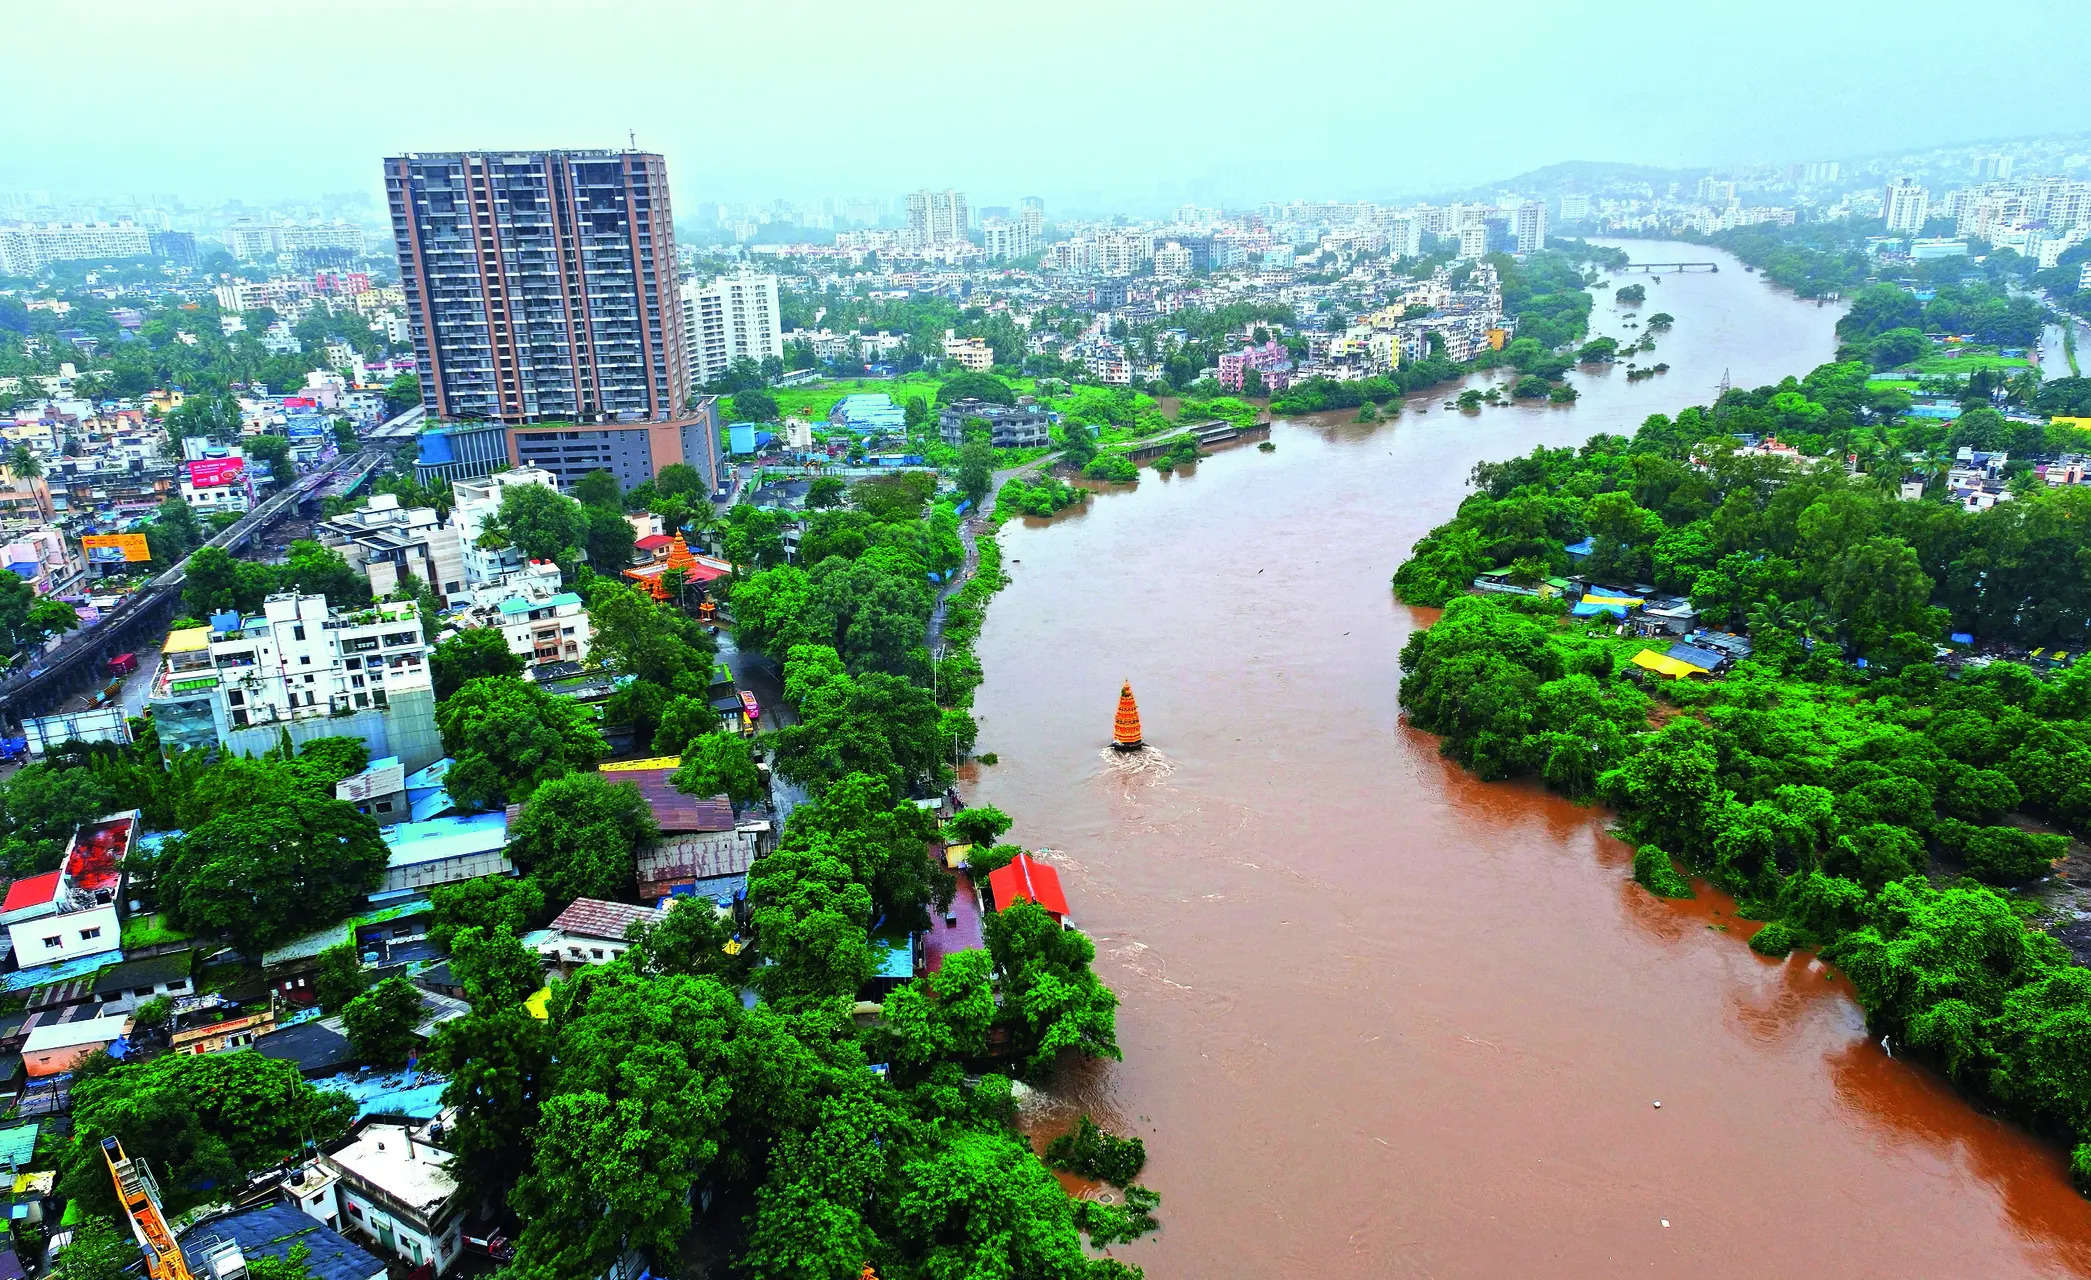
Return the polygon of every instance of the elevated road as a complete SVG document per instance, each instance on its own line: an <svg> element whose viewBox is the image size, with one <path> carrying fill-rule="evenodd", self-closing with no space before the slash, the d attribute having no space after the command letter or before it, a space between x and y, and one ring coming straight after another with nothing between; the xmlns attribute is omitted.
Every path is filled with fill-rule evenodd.
<svg viewBox="0 0 2091 1280"><path fill-rule="evenodd" d="M96 626L67 634L57 648L36 656L26 668L0 681L0 724L15 726L23 718L57 711L69 697L98 682L109 659L156 640L159 629L175 616L190 559L186 557L107 612ZM341 456L328 466L301 476L297 482L271 497L203 544L236 554L258 540L278 520L306 503L353 491L417 428L420 409L409 410L415 421L404 431L381 434L408 417L406 413L377 429L358 452Z"/></svg>

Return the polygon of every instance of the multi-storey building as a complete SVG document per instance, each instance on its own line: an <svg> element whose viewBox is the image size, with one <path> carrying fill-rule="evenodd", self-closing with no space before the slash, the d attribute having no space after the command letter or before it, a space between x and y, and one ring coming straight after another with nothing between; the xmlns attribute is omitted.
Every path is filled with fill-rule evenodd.
<svg viewBox="0 0 2091 1280"><path fill-rule="evenodd" d="M1528 200L1517 208L1513 217L1516 252L1521 255L1539 252L1545 248L1547 230L1546 207L1544 203L1536 200Z"/></svg>
<svg viewBox="0 0 2091 1280"><path fill-rule="evenodd" d="M1154 251L1154 274L1160 279L1182 279L1192 275L1192 252L1177 240L1171 240Z"/></svg>
<svg viewBox="0 0 2091 1280"><path fill-rule="evenodd" d="M986 256L992 261L1005 261L1025 258L1039 250L1038 234L1031 221L1021 219L989 218L982 222L983 239Z"/></svg>
<svg viewBox="0 0 2091 1280"><path fill-rule="evenodd" d="M1897 177L1887 185L1883 192L1882 209L1887 231L1891 233L1915 234L1921 230L1929 215L1929 192L1909 177Z"/></svg>
<svg viewBox="0 0 2091 1280"><path fill-rule="evenodd" d="M377 494L362 508L319 523L315 531L322 542L339 550L353 567L361 568L367 575L374 595L381 598L394 593L408 574L427 586L447 604L465 589L463 556L456 527L443 525L434 507L403 508L395 494Z"/></svg>
<svg viewBox="0 0 2091 1280"><path fill-rule="evenodd" d="M516 466L541 468L552 472L564 489L592 471L608 470L625 490L638 486L672 463L688 463L705 478L708 493L720 488L722 447L718 397L698 396L677 420L624 423L559 423L509 427L510 459Z"/></svg>
<svg viewBox="0 0 2091 1280"><path fill-rule="evenodd" d="M451 486L453 498L452 522L459 545L464 587L468 591L503 582L526 567L526 558L514 546L481 546L489 526L493 524L504 496L511 489L535 486L557 490L557 477L549 471L532 467L521 467L478 478L456 479Z"/></svg>
<svg viewBox="0 0 2091 1280"><path fill-rule="evenodd" d="M907 196L908 228L916 246L942 245L965 241L970 223L969 207L964 193L954 190L936 191L923 188Z"/></svg>
<svg viewBox="0 0 2091 1280"><path fill-rule="evenodd" d="M580 595L536 585L504 593L497 599L493 593L482 593L482 600L459 620L466 625L498 628L512 653L531 665L549 662L588 662L593 628Z"/></svg>
<svg viewBox="0 0 2091 1280"><path fill-rule="evenodd" d="M51 262L148 256L152 251L150 230L126 220L115 222L87 222L20 224L0 227L0 274L28 274Z"/></svg>
<svg viewBox="0 0 2091 1280"><path fill-rule="evenodd" d="M956 446L963 443L965 425L975 419L984 420L989 426L992 444L997 448L1026 448L1047 445L1049 441L1050 418L1043 406L1032 397L1024 396L1012 407L970 398L962 399L944 407L939 413L939 433L945 443Z"/></svg>
<svg viewBox="0 0 2091 1280"><path fill-rule="evenodd" d="M513 424L549 422L664 422L676 416L690 384L675 277L675 248L665 162L660 155L627 150L410 153L385 160L388 198L425 406L436 419L490 419Z"/></svg>
<svg viewBox="0 0 2091 1280"><path fill-rule="evenodd" d="M1029 196L1020 199L1018 218L1029 234L1034 252L1044 244L1044 203L1041 197Z"/></svg>
<svg viewBox="0 0 2091 1280"><path fill-rule="evenodd" d="M994 353L986 340L978 337L959 337L953 331L947 330L943 342L944 353L946 357L955 361L961 368L974 372L984 372L994 367Z"/></svg>
<svg viewBox="0 0 2091 1280"><path fill-rule="evenodd" d="M218 614L203 626L173 631L165 643L149 703L164 749L218 745L236 754L267 752L287 734L295 744L319 736L355 736L364 739L374 759L397 755L411 772L443 755L427 662L429 647L415 603L400 600L346 613L330 609L324 596L281 593L267 597L260 615Z"/></svg>
<svg viewBox="0 0 2091 1280"><path fill-rule="evenodd" d="M1560 202L1562 221L1571 223L1580 222L1590 217L1591 207L1591 199L1588 194L1578 193L1571 193L1562 195Z"/></svg>
<svg viewBox="0 0 2091 1280"><path fill-rule="evenodd" d="M725 276L708 284L687 281L680 288L681 318L690 370L688 392L723 375L734 360L744 358L760 362L768 357L782 358L784 354L776 275Z"/></svg>

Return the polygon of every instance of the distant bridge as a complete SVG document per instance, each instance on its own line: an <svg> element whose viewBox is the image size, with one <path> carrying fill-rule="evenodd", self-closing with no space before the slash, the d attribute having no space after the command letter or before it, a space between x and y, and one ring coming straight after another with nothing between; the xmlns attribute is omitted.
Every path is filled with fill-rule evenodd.
<svg viewBox="0 0 2091 1280"><path fill-rule="evenodd" d="M1674 273L1704 271L1717 273L1720 269L1718 262L1708 261L1695 262L1633 263L1617 270L1621 272L1645 272L1649 273L1666 272Z"/></svg>

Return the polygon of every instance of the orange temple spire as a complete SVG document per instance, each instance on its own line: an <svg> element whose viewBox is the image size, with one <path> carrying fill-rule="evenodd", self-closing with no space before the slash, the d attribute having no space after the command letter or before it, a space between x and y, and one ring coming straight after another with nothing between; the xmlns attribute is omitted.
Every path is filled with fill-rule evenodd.
<svg viewBox="0 0 2091 1280"><path fill-rule="evenodd" d="M1113 746L1120 750L1132 750L1140 748L1143 744L1142 732L1138 709L1128 681L1122 684L1115 720Z"/></svg>

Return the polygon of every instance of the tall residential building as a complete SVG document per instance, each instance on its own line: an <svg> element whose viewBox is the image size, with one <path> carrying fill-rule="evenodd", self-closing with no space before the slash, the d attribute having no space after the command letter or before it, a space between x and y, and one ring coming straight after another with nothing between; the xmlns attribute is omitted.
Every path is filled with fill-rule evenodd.
<svg viewBox="0 0 2091 1280"><path fill-rule="evenodd" d="M1457 233L1459 247L1457 257L1463 260L1478 260L1487 254L1487 228L1485 224L1476 223L1459 227Z"/></svg>
<svg viewBox="0 0 2091 1280"><path fill-rule="evenodd" d="M908 229L918 247L966 241L970 222L969 208L965 194L954 190L937 191L923 189L911 193L907 198Z"/></svg>
<svg viewBox="0 0 2091 1280"><path fill-rule="evenodd" d="M677 417L690 385L675 275L676 258L665 162L658 154L631 151L412 152L385 160L387 191L425 406L433 418L494 420L507 423L664 421Z"/></svg>
<svg viewBox="0 0 2091 1280"><path fill-rule="evenodd" d="M982 222L985 251L990 261L1008 261L1027 257L1036 252L1041 246L1031 222L1021 219L989 218Z"/></svg>
<svg viewBox="0 0 2091 1280"><path fill-rule="evenodd" d="M1514 215L1514 231L1517 253L1524 254L1539 252L1545 248L1547 229L1546 206L1542 201L1529 200L1518 207Z"/></svg>
<svg viewBox="0 0 2091 1280"><path fill-rule="evenodd" d="M1975 175L1979 181L1998 181L2007 180L2011 177L2013 169L2013 159L2009 154L1991 153L1977 156L1974 161Z"/></svg>
<svg viewBox="0 0 2091 1280"><path fill-rule="evenodd" d="M1884 189L1882 209L1887 231L1914 234L1921 230L1929 214L1929 195L1927 189L1907 177L1897 177Z"/></svg>
<svg viewBox="0 0 2091 1280"><path fill-rule="evenodd" d="M1034 248L1044 246L1044 203L1041 197L1028 196L1021 199L1019 205L1019 220L1030 234Z"/></svg>
<svg viewBox="0 0 2091 1280"><path fill-rule="evenodd" d="M87 222L24 224L0 227L0 274L28 274L51 262L148 256L152 252L150 230L126 220L117 222Z"/></svg>
<svg viewBox="0 0 2091 1280"><path fill-rule="evenodd" d="M1561 217L1564 222L1573 223L1584 221L1591 215L1591 197L1581 192L1561 195Z"/></svg>
<svg viewBox="0 0 2091 1280"><path fill-rule="evenodd" d="M777 277L773 275L726 276L705 285L691 280L680 286L681 321L690 368L689 391L722 376L734 359L747 358L759 362L768 357L784 357Z"/></svg>

